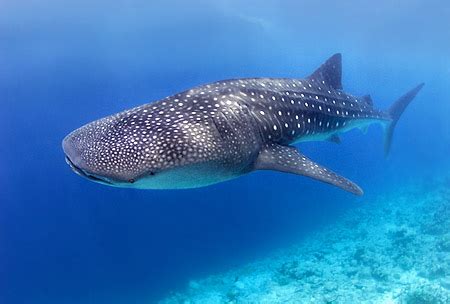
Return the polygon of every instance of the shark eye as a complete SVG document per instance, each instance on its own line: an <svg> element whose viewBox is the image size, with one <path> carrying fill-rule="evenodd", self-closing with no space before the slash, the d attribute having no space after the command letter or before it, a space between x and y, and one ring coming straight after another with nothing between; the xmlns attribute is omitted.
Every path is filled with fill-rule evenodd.
<svg viewBox="0 0 450 304"><path fill-rule="evenodd" d="M134 183L136 181L133 179L129 179L128 182L130 183Z"/></svg>
<svg viewBox="0 0 450 304"><path fill-rule="evenodd" d="M156 174L153 172L148 173L152 176Z"/></svg>

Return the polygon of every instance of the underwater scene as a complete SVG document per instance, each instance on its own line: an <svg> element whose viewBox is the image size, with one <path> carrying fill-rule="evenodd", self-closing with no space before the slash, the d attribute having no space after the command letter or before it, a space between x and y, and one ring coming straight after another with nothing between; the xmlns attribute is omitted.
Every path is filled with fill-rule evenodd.
<svg viewBox="0 0 450 304"><path fill-rule="evenodd" d="M450 3L438 0L328 1L324 0L274 1L202 0L108 1L2 0L0 10L0 304L259 303L363 303L450 304Z"/></svg>

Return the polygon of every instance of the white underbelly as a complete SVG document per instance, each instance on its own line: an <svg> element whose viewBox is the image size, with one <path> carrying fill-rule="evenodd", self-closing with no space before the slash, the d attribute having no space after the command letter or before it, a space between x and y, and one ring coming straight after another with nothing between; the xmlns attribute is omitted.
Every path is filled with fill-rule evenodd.
<svg viewBox="0 0 450 304"><path fill-rule="evenodd" d="M197 165L175 168L160 173L156 173L155 175L142 178L133 183L130 187L141 189L183 189L203 187L235 178L241 175L230 168L222 167L221 169L219 166L207 164L208 165Z"/></svg>
<svg viewBox="0 0 450 304"><path fill-rule="evenodd" d="M295 140L294 143L304 142L311 141L323 141L328 139L334 135L339 135L337 134L343 133L355 128L366 129L370 125L376 123L385 123L385 121L378 120L374 119L362 119L360 120L356 120L348 121L345 126L328 132L323 132L304 135Z"/></svg>

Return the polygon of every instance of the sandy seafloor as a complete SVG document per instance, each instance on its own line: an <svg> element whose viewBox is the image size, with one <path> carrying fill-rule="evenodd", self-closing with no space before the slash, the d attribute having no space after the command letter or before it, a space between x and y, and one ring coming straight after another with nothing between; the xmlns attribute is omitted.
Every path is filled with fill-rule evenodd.
<svg viewBox="0 0 450 304"><path fill-rule="evenodd" d="M450 177L410 185L394 190L347 212L334 223L324 227L296 245L274 253L269 257L224 273L189 282L186 290L174 292L160 303L170 303L391 303L426 304L450 303Z"/></svg>

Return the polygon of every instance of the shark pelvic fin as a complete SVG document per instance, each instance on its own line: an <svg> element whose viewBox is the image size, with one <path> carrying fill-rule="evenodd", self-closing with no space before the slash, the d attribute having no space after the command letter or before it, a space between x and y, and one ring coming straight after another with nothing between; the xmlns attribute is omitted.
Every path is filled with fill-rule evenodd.
<svg viewBox="0 0 450 304"><path fill-rule="evenodd" d="M309 159L298 151L295 147L289 146L284 146L276 144L267 144L260 152L254 164L254 170L272 170L306 176L335 186L357 195L362 195L363 193L362 189L357 185L349 180L318 164Z"/></svg>
<svg viewBox="0 0 450 304"><path fill-rule="evenodd" d="M307 78L316 81L322 82L326 85L328 85L337 90L342 89L342 85L341 81L342 75L342 63L341 65L342 58L341 54L337 53L331 57L323 64L312 74Z"/></svg>
<svg viewBox="0 0 450 304"><path fill-rule="evenodd" d="M363 134L367 134L368 133L369 125L364 125L360 127L359 128Z"/></svg>
<svg viewBox="0 0 450 304"><path fill-rule="evenodd" d="M332 135L328 138L328 141L338 144L342 143L341 142L341 141L340 137L336 134Z"/></svg>
<svg viewBox="0 0 450 304"><path fill-rule="evenodd" d="M417 86L402 96L396 101L390 107L387 112L392 120L387 126L385 130L385 144L384 148L385 152L385 156L387 156L390 150L393 134L396 125L400 117L406 108L409 104L415 97L420 90L421 90L425 83L422 83Z"/></svg>

